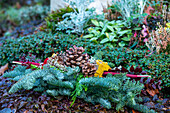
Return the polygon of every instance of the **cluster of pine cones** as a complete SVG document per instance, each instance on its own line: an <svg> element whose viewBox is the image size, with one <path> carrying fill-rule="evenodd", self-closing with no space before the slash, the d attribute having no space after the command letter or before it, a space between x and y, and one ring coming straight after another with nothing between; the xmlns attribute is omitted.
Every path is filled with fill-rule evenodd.
<svg viewBox="0 0 170 113"><path fill-rule="evenodd" d="M56 67L60 67L60 65L67 66L69 66L73 68L77 66L81 69L83 74L85 75L83 76L94 76L95 73L97 69L97 64L95 63L91 63L89 59L89 55L87 53L83 54L83 52L86 50L82 47L79 47L73 46L73 48L68 48L70 49L65 51L67 52L63 53L62 52L59 54L55 54L51 57L48 60L48 64L49 64Z"/></svg>

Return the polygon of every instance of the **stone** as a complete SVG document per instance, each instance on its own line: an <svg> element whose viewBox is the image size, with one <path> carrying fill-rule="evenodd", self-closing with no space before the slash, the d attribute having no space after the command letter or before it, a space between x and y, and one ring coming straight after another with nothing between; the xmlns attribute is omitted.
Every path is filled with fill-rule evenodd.
<svg viewBox="0 0 170 113"><path fill-rule="evenodd" d="M92 7L96 8L96 13L98 14L102 14L103 8L104 7L108 8L107 7L109 3L110 6L112 4L112 0L94 0L94 2L90 4L88 8L92 8ZM64 2L64 0L51 0L50 3L50 7L51 11L55 11L59 9L63 8L69 5L68 3Z"/></svg>

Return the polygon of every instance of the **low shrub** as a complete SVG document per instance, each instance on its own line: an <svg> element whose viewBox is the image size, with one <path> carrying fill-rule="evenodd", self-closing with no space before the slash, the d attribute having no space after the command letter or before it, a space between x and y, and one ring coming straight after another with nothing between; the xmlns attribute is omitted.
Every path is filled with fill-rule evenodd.
<svg viewBox="0 0 170 113"><path fill-rule="evenodd" d="M155 54L155 53L150 54L150 52L146 50L130 50L126 48L110 48L106 47L105 49L103 48L102 47L102 52L97 52L95 56L97 56L101 58L105 61L110 62L115 65L112 65L117 67L121 65L122 66L128 69L129 69L131 65L143 67L141 68L157 80L162 80L163 84L162 83L163 87L170 87L170 73L169 68L170 64L167 62L170 62L170 58L169 55L163 53L159 54ZM103 56L100 56L101 55Z"/></svg>
<svg viewBox="0 0 170 113"><path fill-rule="evenodd" d="M30 35L21 37L17 39L11 39L3 40L1 45L0 48L0 65L4 65L6 63L14 60L18 60L20 55L24 53L26 54L31 53L36 54L36 57L42 59L42 60L52 55L52 53L54 53L67 50L68 49L74 45L81 46L87 48L88 53L91 55L95 53L98 50L94 44L88 41L86 41L86 39L77 38L77 36L75 35L69 35L61 33L58 33L54 35L50 34L52 33L47 34L43 32L39 32L36 34Z"/></svg>
<svg viewBox="0 0 170 113"><path fill-rule="evenodd" d="M164 88L165 87L170 87L169 77L169 64L168 62L170 61L169 57L170 56L163 53L159 54L152 53L152 54L147 50L132 50L125 48L110 47L106 45L96 44L88 40L83 38L79 38L78 36L74 35L69 35L61 33L58 33L54 35L50 34L52 33L47 34L43 32L39 32L39 33L32 35L21 37L17 39L10 39L3 41L2 40L2 45L0 47L0 65L4 65L5 63L10 62L14 60L19 60L19 56L24 53L28 55L28 52L35 54L36 54L36 57L42 59L42 61L46 58L51 56L53 54L51 53L56 53L62 51L64 51L75 45L78 47L84 47L85 51L88 55L93 56L95 55L96 59L99 59L109 63L112 68L116 66L117 67L121 65L122 66L128 69L133 65L137 67L138 66L142 67L142 70L146 71L150 75L156 79L158 80L162 80Z"/></svg>

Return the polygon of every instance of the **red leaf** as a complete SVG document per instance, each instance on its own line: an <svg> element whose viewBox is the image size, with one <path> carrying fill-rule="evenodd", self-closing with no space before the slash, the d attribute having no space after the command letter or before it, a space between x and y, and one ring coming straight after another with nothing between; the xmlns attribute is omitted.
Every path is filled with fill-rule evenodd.
<svg viewBox="0 0 170 113"><path fill-rule="evenodd" d="M154 83L155 79L151 79L150 82L150 83Z"/></svg>
<svg viewBox="0 0 170 113"><path fill-rule="evenodd" d="M29 113L29 111L27 110L25 111L23 112L25 113Z"/></svg>
<svg viewBox="0 0 170 113"><path fill-rule="evenodd" d="M138 68L137 66L135 70L134 68L134 72L137 73L138 72Z"/></svg>
<svg viewBox="0 0 170 113"><path fill-rule="evenodd" d="M129 72L126 68L122 67L122 71L125 72Z"/></svg>
<svg viewBox="0 0 170 113"><path fill-rule="evenodd" d="M145 12L146 13L149 15L151 15L150 10L154 10L154 8L150 6L149 6Z"/></svg>
<svg viewBox="0 0 170 113"><path fill-rule="evenodd" d="M159 92L159 91L160 90L156 89L154 90L157 95Z"/></svg>
<svg viewBox="0 0 170 113"><path fill-rule="evenodd" d="M116 71L120 72L120 68L119 70L116 66L115 71L118 72Z"/></svg>
<svg viewBox="0 0 170 113"><path fill-rule="evenodd" d="M142 71L142 67L139 68L139 73L143 72Z"/></svg>
<svg viewBox="0 0 170 113"><path fill-rule="evenodd" d="M134 72L134 69L133 64L130 69L131 72Z"/></svg>

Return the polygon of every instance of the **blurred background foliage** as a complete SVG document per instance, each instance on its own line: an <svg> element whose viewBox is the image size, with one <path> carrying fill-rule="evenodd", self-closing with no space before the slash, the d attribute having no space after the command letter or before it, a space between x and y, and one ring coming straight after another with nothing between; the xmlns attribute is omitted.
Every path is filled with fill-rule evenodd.
<svg viewBox="0 0 170 113"><path fill-rule="evenodd" d="M50 10L50 1L48 0L0 0L0 40L8 38L8 37L13 36L13 38L16 38L20 36L27 35L34 32L36 28L44 19L48 14Z"/></svg>
<svg viewBox="0 0 170 113"><path fill-rule="evenodd" d="M50 4L50 0L0 0L0 8L6 8L12 6L16 6L14 5L19 4L23 6L30 6L39 4L40 5L49 5Z"/></svg>

